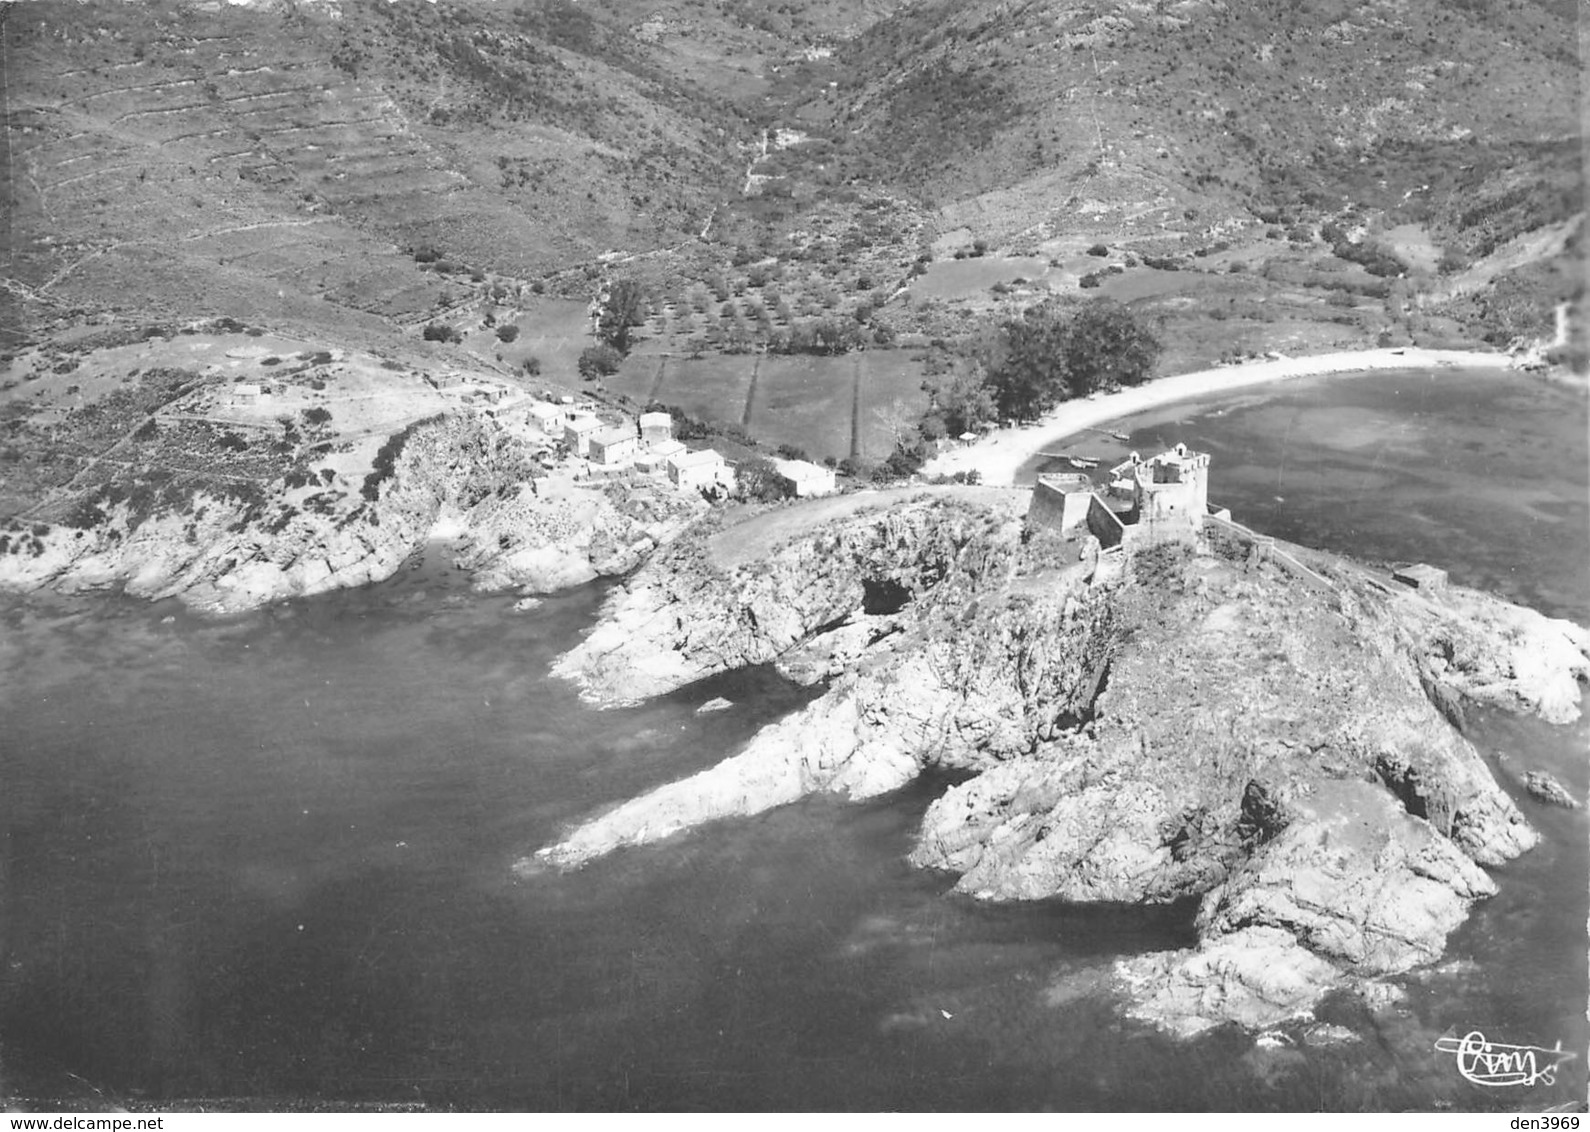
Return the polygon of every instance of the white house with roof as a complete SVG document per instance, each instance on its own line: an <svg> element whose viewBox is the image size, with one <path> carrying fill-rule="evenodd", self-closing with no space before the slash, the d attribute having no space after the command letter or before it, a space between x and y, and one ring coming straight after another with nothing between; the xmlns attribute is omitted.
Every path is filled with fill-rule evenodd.
<svg viewBox="0 0 1590 1132"><path fill-rule="evenodd" d="M550 436L559 436L563 434L566 421L566 413L562 406L540 401L530 403L527 412L527 419L538 426L543 433Z"/></svg>
<svg viewBox="0 0 1590 1132"><path fill-rule="evenodd" d="M642 444L649 447L672 439L672 417L667 412L651 412L642 414L639 418L640 438Z"/></svg>
<svg viewBox="0 0 1590 1132"><path fill-rule="evenodd" d="M633 428L620 426L602 429L590 434L587 439L588 455L593 462L607 466L627 463L639 453L639 440Z"/></svg>
<svg viewBox="0 0 1590 1132"><path fill-rule="evenodd" d="M734 480L733 472L720 453L712 449L683 452L672 457L666 462L670 481L682 488L732 487Z"/></svg>
<svg viewBox="0 0 1590 1132"><path fill-rule="evenodd" d="M601 430L605 427L600 420L593 416L571 416L565 422L563 438L565 443L576 453L581 456L589 456L589 439L591 435Z"/></svg>
<svg viewBox="0 0 1590 1132"><path fill-rule="evenodd" d="M834 470L806 460L774 459L772 462L779 476L788 483L795 497L802 498L831 494L837 490L836 476Z"/></svg>
<svg viewBox="0 0 1590 1132"><path fill-rule="evenodd" d="M687 451L686 446L680 441L669 439L656 442L642 449L635 459L635 464L638 469L647 472L665 469L670 459Z"/></svg>

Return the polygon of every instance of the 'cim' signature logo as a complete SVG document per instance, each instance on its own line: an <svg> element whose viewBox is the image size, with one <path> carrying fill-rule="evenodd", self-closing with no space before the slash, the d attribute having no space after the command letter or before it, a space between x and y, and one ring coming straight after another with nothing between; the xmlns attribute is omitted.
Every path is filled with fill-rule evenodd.
<svg viewBox="0 0 1590 1132"><path fill-rule="evenodd" d="M1443 1036L1434 1043L1437 1051L1456 1055L1457 1068L1463 1077L1474 1084L1489 1087L1544 1084L1555 1084L1558 1065L1575 1057L1576 1053L1562 1050L1560 1039L1553 1049L1522 1045L1489 1042L1480 1031L1475 1030L1460 1038Z"/></svg>

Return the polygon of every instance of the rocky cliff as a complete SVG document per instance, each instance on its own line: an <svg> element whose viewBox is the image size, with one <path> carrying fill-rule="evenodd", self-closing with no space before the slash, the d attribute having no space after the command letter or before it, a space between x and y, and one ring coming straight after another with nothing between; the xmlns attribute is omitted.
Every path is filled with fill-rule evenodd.
<svg viewBox="0 0 1590 1132"><path fill-rule="evenodd" d="M1572 718L1590 671L1590 633L1461 588L1432 597L1397 591L1350 564L1322 565L1329 585L1306 586L1271 564L1176 546L1078 562L1077 547L1024 541L1019 524L968 505L933 499L828 524L727 573L683 549L649 564L611 598L601 625L557 666L602 702L659 692L741 663L783 662L795 674L831 677L823 696L767 728L727 761L597 816L521 867L574 866L620 846L647 843L715 818L758 812L819 790L860 798L896 789L930 766L970 772L926 812L911 861L956 876L955 888L983 900L1199 901L1197 949L1123 961L1115 978L1133 1013L1183 1035L1226 1021L1262 1027L1305 1008L1326 991L1432 961L1472 902L1495 891L1483 868L1528 850L1537 838L1461 731L1463 701L1503 705L1560 721Z"/></svg>
<svg viewBox="0 0 1590 1132"><path fill-rule="evenodd" d="M64 591L121 587L137 597L177 597L195 608L222 613L384 579L432 537L448 537L480 587L546 592L629 571L708 509L702 498L646 476L575 482L565 474L532 467L524 444L479 415L464 413L421 423L389 441L387 472L366 477L360 485L313 479L279 482L264 500L201 493L181 505L140 513L124 502L110 507L99 522L85 526L30 524L8 530L0 547L0 588L23 591L48 586Z"/></svg>

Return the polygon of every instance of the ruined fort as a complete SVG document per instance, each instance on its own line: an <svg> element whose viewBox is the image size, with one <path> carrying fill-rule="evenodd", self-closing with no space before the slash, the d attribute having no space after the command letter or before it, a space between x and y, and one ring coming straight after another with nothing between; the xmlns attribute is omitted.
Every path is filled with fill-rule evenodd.
<svg viewBox="0 0 1590 1132"><path fill-rule="evenodd" d="M1201 535L1207 517L1229 520L1229 512L1211 507L1208 501L1209 454L1190 452L1183 443L1146 461L1136 451L1109 472L1109 479L1102 489L1089 476L1077 473L1039 475L1027 516L1030 528L1056 531L1067 537L1095 536L1103 548L1124 547L1131 549L1168 541L1193 542Z"/></svg>

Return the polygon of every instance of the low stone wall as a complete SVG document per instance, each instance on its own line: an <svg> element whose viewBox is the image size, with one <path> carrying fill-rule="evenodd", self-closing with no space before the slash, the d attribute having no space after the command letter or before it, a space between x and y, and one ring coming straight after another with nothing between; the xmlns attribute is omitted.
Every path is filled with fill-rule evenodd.
<svg viewBox="0 0 1590 1132"><path fill-rule="evenodd" d="M1216 515L1209 515L1205 521L1207 525L1226 531L1257 549L1261 559L1273 562L1311 587L1323 591L1333 591L1336 587L1325 577L1306 565L1294 555L1280 547L1273 537L1260 534L1235 521Z"/></svg>

